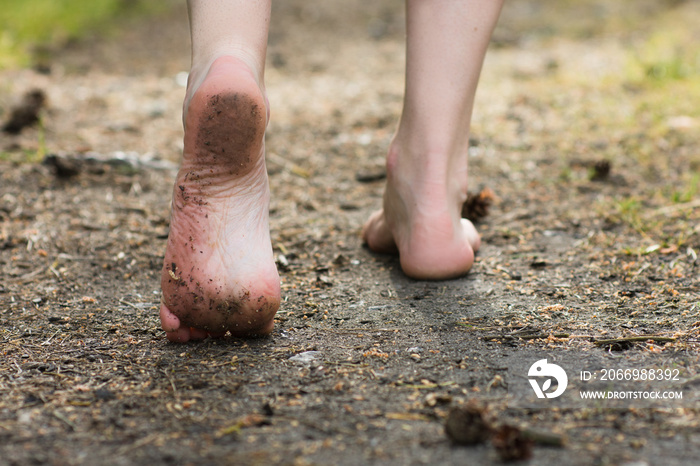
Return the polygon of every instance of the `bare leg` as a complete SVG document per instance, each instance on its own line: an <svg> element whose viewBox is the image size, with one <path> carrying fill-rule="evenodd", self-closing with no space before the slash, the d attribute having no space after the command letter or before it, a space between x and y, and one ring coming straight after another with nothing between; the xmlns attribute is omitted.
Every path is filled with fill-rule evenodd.
<svg viewBox="0 0 700 466"><path fill-rule="evenodd" d="M402 270L409 276L418 279L445 279L465 274L471 267L481 239L470 221L461 218L461 209L467 194L467 159L470 122L474 98L485 53L502 5L502 0L407 0L407 64L404 106L399 126L387 155L387 180L382 209L371 216L363 231L363 238L372 250L386 253L399 252Z"/></svg>
<svg viewBox="0 0 700 466"><path fill-rule="evenodd" d="M192 66L183 112L185 131L183 161L174 186L171 223L161 282L163 300L160 313L162 326L170 340L182 342L230 332L241 336L270 333L280 301L280 286L270 241L268 220L269 190L264 154L264 137L269 111L263 83L265 54L270 12L270 0L189 0L193 49Z"/></svg>

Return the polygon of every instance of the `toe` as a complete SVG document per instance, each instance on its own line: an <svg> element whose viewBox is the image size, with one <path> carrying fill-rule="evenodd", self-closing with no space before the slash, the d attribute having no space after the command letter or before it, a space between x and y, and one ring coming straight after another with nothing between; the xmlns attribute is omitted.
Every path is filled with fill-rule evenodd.
<svg viewBox="0 0 700 466"><path fill-rule="evenodd" d="M174 331L166 331L166 335L169 341L177 343L184 343L190 340L190 328L180 328Z"/></svg>
<svg viewBox="0 0 700 466"><path fill-rule="evenodd" d="M468 219L462 218L461 221L462 227L467 239L471 246L473 251L476 252L480 248L481 240L480 236L477 231L472 222Z"/></svg>
<svg viewBox="0 0 700 466"><path fill-rule="evenodd" d="M210 333L204 330L192 327L188 330L190 330L190 339L195 340L202 340L208 337Z"/></svg>
<svg viewBox="0 0 700 466"><path fill-rule="evenodd" d="M179 318L172 313L164 304L161 304L160 315L161 325L164 331L169 332L176 332L181 326Z"/></svg>
<svg viewBox="0 0 700 466"><path fill-rule="evenodd" d="M362 238L364 243L374 252L382 253L395 254L398 250L392 234L386 223L383 211L381 210L373 213L365 224L362 231Z"/></svg>
<svg viewBox="0 0 700 466"><path fill-rule="evenodd" d="M179 318L172 313L164 304L161 304L160 315L161 325L169 341L174 342L183 343L189 341L191 337L191 333L190 329L186 327L182 327Z"/></svg>

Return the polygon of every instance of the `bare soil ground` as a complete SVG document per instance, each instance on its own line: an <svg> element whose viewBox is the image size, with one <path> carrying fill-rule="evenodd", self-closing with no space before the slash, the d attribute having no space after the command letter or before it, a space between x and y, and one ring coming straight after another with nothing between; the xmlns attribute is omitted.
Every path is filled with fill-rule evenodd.
<svg viewBox="0 0 700 466"><path fill-rule="evenodd" d="M473 190L488 187L495 194L494 206L478 226L485 244L469 276L446 282L419 282L403 277L396 258L376 255L363 248L358 234L365 218L380 205L384 154L399 114L403 87L403 9L400 2L362 0L311 2L275 2L267 78L272 115L267 142L272 189L272 238L282 278L284 301L270 338L248 341L229 338L179 346L168 343L158 325L159 277L168 228L170 189L181 148L182 72L188 69L189 51L186 10L126 25L118 35L73 44L55 51L49 69L0 72L0 116L4 122L25 92L38 87L48 98L39 123L16 135L0 134L0 464L479 464L499 461L499 449L488 442L473 447L453 446L443 428L449 409L477 399L490 423L552 434L563 446L534 445L532 464L697 464L700 459L700 406L697 401L700 318L700 136L700 95L696 68L684 68L682 40L697 40L697 2L508 2L484 69L475 113L470 164ZM513 405L514 387L536 360L566 361L570 377L589 367L619 367L624 361L679 368L685 400L651 407L630 401L614 408L598 401L527 407ZM669 57L658 51L668 36L678 40Z"/></svg>

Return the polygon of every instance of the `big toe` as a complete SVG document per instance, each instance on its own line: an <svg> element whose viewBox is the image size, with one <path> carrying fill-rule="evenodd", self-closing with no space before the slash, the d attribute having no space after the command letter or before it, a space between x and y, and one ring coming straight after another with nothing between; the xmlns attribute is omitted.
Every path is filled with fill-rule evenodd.
<svg viewBox="0 0 700 466"><path fill-rule="evenodd" d="M465 218L461 218L461 224L465 235L474 252L478 251L481 244L481 240L480 236L472 222Z"/></svg>
<svg viewBox="0 0 700 466"><path fill-rule="evenodd" d="M181 328L181 324L179 318L168 309L165 304L161 304L160 313L160 317L162 329L167 332L176 332Z"/></svg>
<svg viewBox="0 0 700 466"><path fill-rule="evenodd" d="M398 252L395 240L386 222L383 210L380 210L373 213L364 225L362 232L362 238L364 243L373 251L379 253L386 253L390 254Z"/></svg>
<svg viewBox="0 0 700 466"><path fill-rule="evenodd" d="M190 337L190 330L181 326L179 318L172 313L164 304L161 304L160 312L161 328L164 330L169 341L183 343L189 341Z"/></svg>

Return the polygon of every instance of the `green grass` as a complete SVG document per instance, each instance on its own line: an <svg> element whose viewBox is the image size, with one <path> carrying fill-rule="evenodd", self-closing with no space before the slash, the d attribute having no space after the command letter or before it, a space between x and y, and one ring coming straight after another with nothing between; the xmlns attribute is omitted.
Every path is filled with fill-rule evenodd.
<svg viewBox="0 0 700 466"><path fill-rule="evenodd" d="M677 8L657 17L652 30L643 43L639 44L634 51L630 65L630 71L633 77L655 84L664 84L670 81L697 78L700 74L700 52L697 46L700 35L694 26L700 18L700 12L695 8Z"/></svg>
<svg viewBox="0 0 700 466"><path fill-rule="evenodd" d="M0 8L0 69L31 65L38 51L49 46L59 46L69 40L80 38L90 33L107 31L119 20L130 16L151 13L166 8L172 1L123 0L2 0Z"/></svg>
<svg viewBox="0 0 700 466"><path fill-rule="evenodd" d="M669 186L669 192L667 196L671 202L677 204L690 202L695 199L700 191L700 173L690 173L684 178L688 178L679 185Z"/></svg>

